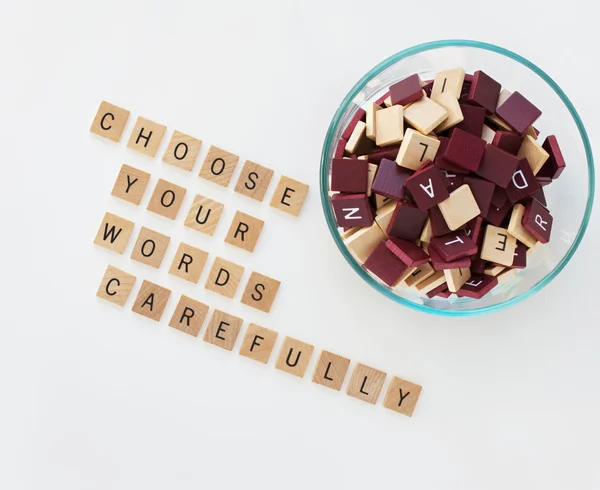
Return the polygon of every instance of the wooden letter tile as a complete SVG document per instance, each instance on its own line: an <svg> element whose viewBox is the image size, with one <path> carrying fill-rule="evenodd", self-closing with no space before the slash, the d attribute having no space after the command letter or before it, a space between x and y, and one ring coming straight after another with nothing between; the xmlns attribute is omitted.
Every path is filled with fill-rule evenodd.
<svg viewBox="0 0 600 490"><path fill-rule="evenodd" d="M185 226L196 230L211 236L214 234L218 222L222 213L224 206L223 204L200 195L196 195L185 221Z"/></svg>
<svg viewBox="0 0 600 490"><path fill-rule="evenodd" d="M207 252L182 242L179 246L172 263L169 272L170 273L190 282L197 283L200 277L208 256Z"/></svg>
<svg viewBox="0 0 600 490"><path fill-rule="evenodd" d="M264 223L262 220L255 218L240 211L237 210L225 239L225 242L250 252L253 252L261 233Z"/></svg>
<svg viewBox="0 0 600 490"><path fill-rule="evenodd" d="M448 269L444 270L445 277L448 287L449 291L453 292L457 292L471 277L471 272L470 268L459 268L457 269Z"/></svg>
<svg viewBox="0 0 600 490"><path fill-rule="evenodd" d="M194 165L202 144L201 140L175 130L163 157L163 162L176 166L187 171L191 171Z"/></svg>
<svg viewBox="0 0 600 490"><path fill-rule="evenodd" d="M362 228L345 240L346 245L352 254L357 258L360 263L364 263L375 248L386 236L377 223L375 223L369 227Z"/></svg>
<svg viewBox="0 0 600 490"><path fill-rule="evenodd" d="M376 112L382 109L382 107L375 103L368 103L365 109L366 111L366 135L369 139L374 140L376 139Z"/></svg>
<svg viewBox="0 0 600 490"><path fill-rule="evenodd" d="M454 94L447 92L449 93L444 93L434 98L434 101L445 109L449 116L435 128L436 133L442 132L457 125L462 122L464 118L459 102L454 96Z"/></svg>
<svg viewBox="0 0 600 490"><path fill-rule="evenodd" d="M147 185L150 178L150 174L125 164L123 164L118 175L111 193L114 196L139 206Z"/></svg>
<svg viewBox="0 0 600 490"><path fill-rule="evenodd" d="M350 359L323 350L316 365L312 380L313 382L335 390L340 391L342 385L349 367Z"/></svg>
<svg viewBox="0 0 600 490"><path fill-rule="evenodd" d="M200 331L210 306L183 295L182 295L178 304L169 323L170 327L177 329L192 336L197 337Z"/></svg>
<svg viewBox="0 0 600 490"><path fill-rule="evenodd" d="M286 337L278 357L276 364L276 368L301 378L304 377L305 373L314 349L314 346L290 337Z"/></svg>
<svg viewBox="0 0 600 490"><path fill-rule="evenodd" d="M366 402L372 404L376 403L386 378L386 373L367 366L362 364L357 364L352 374L347 391L348 395Z"/></svg>
<svg viewBox="0 0 600 490"><path fill-rule="evenodd" d="M418 291L423 295L424 295L437 288L446 282L445 274L443 270L438 270L432 275L426 279L421 281L415 286Z"/></svg>
<svg viewBox="0 0 600 490"><path fill-rule="evenodd" d="M149 281L144 280L137 297L132 308L132 311L158 322L160 320L171 293L169 289L164 288Z"/></svg>
<svg viewBox="0 0 600 490"><path fill-rule="evenodd" d="M439 208L450 230L456 230L480 214L480 209L468 184L464 184L449 195L451 196L439 204Z"/></svg>
<svg viewBox="0 0 600 490"><path fill-rule="evenodd" d="M176 217L183 201L186 191L186 189L162 179L159 179L151 198L147 207L148 210L165 217L174 220Z"/></svg>
<svg viewBox="0 0 600 490"><path fill-rule="evenodd" d="M111 213L107 212L104 217L99 229L95 238L94 243L107 249L122 254L127 246L130 236L134 226L134 223Z"/></svg>
<svg viewBox="0 0 600 490"><path fill-rule="evenodd" d="M259 201L263 201L264 196L272 178L274 171L251 161L247 160L244 164L243 168L235 187L235 192Z"/></svg>
<svg viewBox="0 0 600 490"><path fill-rule="evenodd" d="M508 228L508 233L524 244L529 248L533 247L537 244L537 240L522 224L525 208L522 204L515 204L513 208ZM502 264L505 265L512 265L510 264Z"/></svg>
<svg viewBox="0 0 600 490"><path fill-rule="evenodd" d="M131 256L132 259L158 269L160 266L170 241L170 237L144 227L142 227L139 234L132 253Z"/></svg>
<svg viewBox="0 0 600 490"><path fill-rule="evenodd" d="M381 110L376 113L376 144L380 147L388 146L402 141L404 133L403 106L396 105Z"/></svg>
<svg viewBox="0 0 600 490"><path fill-rule="evenodd" d="M465 76L465 72L463 68L455 68L437 73L432 87L431 98L435 98L443 94L449 94L457 100L461 95L461 93Z"/></svg>
<svg viewBox="0 0 600 490"><path fill-rule="evenodd" d="M143 117L138 117L134 128L131 134L127 147L151 157L155 156L166 130L166 127Z"/></svg>
<svg viewBox="0 0 600 490"><path fill-rule="evenodd" d="M417 170L428 160L433 161L440 145L440 141L431 137L423 135L412 129L407 129L396 159L396 163L401 166L413 170Z"/></svg>
<svg viewBox="0 0 600 490"><path fill-rule="evenodd" d="M421 386L404 380L397 377L393 377L385 397L383 404L386 408L411 417L413 413L421 392L422 388Z"/></svg>
<svg viewBox="0 0 600 490"><path fill-rule="evenodd" d="M282 176L278 184L271 201L270 206L283 211L294 216L298 216L302 208L302 206L308 191L308 185L292 179L288 177Z"/></svg>
<svg viewBox="0 0 600 490"><path fill-rule="evenodd" d="M220 347L229 351L232 351L240 330L243 320L239 318L219 310L215 310L211 318L204 336L204 341Z"/></svg>
<svg viewBox="0 0 600 490"><path fill-rule="evenodd" d="M410 287L416 286L427 279L435 274L435 270L433 268L431 264L427 263L420 266L416 267L406 279L404 279L407 286Z"/></svg>
<svg viewBox="0 0 600 490"><path fill-rule="evenodd" d="M519 159L526 158L534 175L537 175L540 170L549 157L549 153L541 146L537 142L531 135L527 135L523 139L522 143L519 149L517 156Z"/></svg>
<svg viewBox="0 0 600 490"><path fill-rule="evenodd" d="M420 100L405 108L404 113L404 117L409 124L425 135L429 134L437 127L448 117L448 113L445 108L427 97L422 97Z"/></svg>
<svg viewBox="0 0 600 490"><path fill-rule="evenodd" d="M91 132L109 139L115 142L119 141L126 123L129 117L130 111L121 108L105 101L102 101L90 128Z"/></svg>
<svg viewBox="0 0 600 490"><path fill-rule="evenodd" d="M277 280L268 277L253 271L249 279L241 300L242 303L257 309L268 313L270 310L281 283Z"/></svg>
<svg viewBox="0 0 600 490"><path fill-rule="evenodd" d="M513 263L516 246L516 239L508 233L508 230L492 225L487 225L484 236L483 243L481 249L480 257L485 260L510 267Z"/></svg>
<svg viewBox="0 0 600 490"><path fill-rule="evenodd" d="M359 120L354 127L350 136L343 150L348 154L353 155L361 155L370 153L374 145L373 141L366 136L366 126L365 122Z"/></svg>
<svg viewBox="0 0 600 490"><path fill-rule="evenodd" d="M274 347L278 334L277 332L260 326L255 324L250 324L246 332L239 354L265 364L267 364Z"/></svg>
<svg viewBox="0 0 600 490"><path fill-rule="evenodd" d="M219 257L217 257L214 262L205 285L206 289L210 290L229 298L233 298L238 287L242 275L244 271L244 267L231 262Z"/></svg>
<svg viewBox="0 0 600 490"><path fill-rule="evenodd" d="M124 305L136 280L136 277L121 270L120 270L110 264L107 268L97 292L97 297L107 300L120 306Z"/></svg>
<svg viewBox="0 0 600 490"><path fill-rule="evenodd" d="M201 168L199 175L200 177L215 183L224 187L228 187L233 174L239 160L239 156L228 152L215 146L211 146Z"/></svg>

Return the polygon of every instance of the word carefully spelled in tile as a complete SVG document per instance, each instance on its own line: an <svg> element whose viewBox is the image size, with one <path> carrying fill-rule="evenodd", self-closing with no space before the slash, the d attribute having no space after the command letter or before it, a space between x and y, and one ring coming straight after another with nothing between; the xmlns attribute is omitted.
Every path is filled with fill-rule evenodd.
<svg viewBox="0 0 600 490"><path fill-rule="evenodd" d="M534 125L542 112L521 93L508 91L492 73L479 70L469 75L461 66L437 72L434 79L422 80L416 73L390 84L385 91L354 101L354 115L345 127L336 128L341 138L333 144L328 163L330 174L326 191L340 237L350 253L369 276L392 291L403 296L403 289L413 289L408 294L418 293L415 302L436 309L455 309L454 300L461 297L476 300L491 292L497 284L515 280L520 270L540 263L526 260L549 240L552 221L545 188L560 176L566 167L564 156L554 134L542 139ZM452 244L460 243L458 254ZM514 275L503 269L518 270Z"/></svg>
<svg viewBox="0 0 600 490"><path fill-rule="evenodd" d="M433 271L427 254L419 245L400 237L419 238L423 220L429 221L428 213L411 203L399 203L406 195L405 183L412 175L411 166L434 158L439 143L438 139L420 135L410 128L404 133L403 108L392 104L389 96L368 111L360 110L344 133L344 140L334 174L335 185L342 194L352 191L355 195L340 195L337 212L352 226L344 232L344 238L355 256L389 277L387 282L427 283L427 287L434 288L442 271ZM187 189L159 177L148 200L147 211L158 231L142 225L132 246L131 259L150 267L149 274L167 264L170 285L197 283L204 277L205 287L197 292L209 298L213 291L229 299L237 297L250 314L265 315L271 311L281 288L281 281L253 270L245 277L245 266L215 255L207 268L212 236L221 231L226 243L253 253L265 224L263 220L237 210L226 232L218 226L225 204L198 193L183 214L179 212L186 199ZM228 352L238 347L239 355L304 379L315 350L313 345L291 337L285 337L278 349L279 332L251 322L243 333L244 319L221 310L213 309L203 301L182 293L171 303L171 290L149 280L137 281L136 276L109 264L100 281L96 294L99 299L122 307L132 300L131 312L156 322L167 316L171 335L185 335L189 341L197 341L204 327L203 340ZM310 378L312 382L340 393L351 368L351 359L328 351L320 351ZM187 172L193 170L203 144L200 139L175 130L164 145L163 162ZM94 240L95 244L122 255L127 248L135 226L132 221L108 211L104 216ZM138 206L144 197L152 176L146 171L123 163L110 193L119 200ZM235 184L235 192L260 203L264 200L274 174L273 170L246 159ZM224 187L228 187L239 160L239 156L211 145L199 171L199 177ZM346 394L371 404L377 403L387 374L359 363L354 369ZM138 116L129 138L127 147L154 158L164 139L167 127ZM270 206L293 216L299 215L308 192L308 185L281 175L270 201ZM129 111L102 101L89 131L115 142L119 141L129 117ZM418 385L394 376L383 406L404 415L412 415L421 389ZM398 86L394 96L405 101L419 101L425 95L417 77ZM539 208L528 205L522 227L537 226L543 234L550 217ZM170 248L171 238L162 232L172 228L179 218L187 229L185 240ZM414 123L431 124L436 116L426 102L413 113ZM355 158L342 158L354 151L370 152L379 145L385 145L373 159L360 155ZM436 179L436 192L443 196L450 192L445 180ZM412 143L404 146L403 167L395 161L402 140ZM460 236L469 241L466 232L477 234L481 226L470 223ZM457 116L454 105L442 100L448 111ZM479 294L486 286L473 286L473 294ZM459 281L452 270L448 280ZM172 174L180 171L159 166ZM424 246L435 238L431 232ZM443 262L448 268L456 262ZM518 248L515 256L526 252Z"/></svg>

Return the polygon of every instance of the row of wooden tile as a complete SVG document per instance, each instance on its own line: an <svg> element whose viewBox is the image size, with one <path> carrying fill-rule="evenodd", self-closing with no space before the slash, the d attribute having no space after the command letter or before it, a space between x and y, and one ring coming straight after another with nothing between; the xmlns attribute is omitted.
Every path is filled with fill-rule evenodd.
<svg viewBox="0 0 600 490"><path fill-rule="evenodd" d="M199 176L224 187L228 186L239 161L239 156L212 145L204 160ZM130 113L128 110L103 101L100 106L90 128L91 132L118 143ZM274 171L247 159L235 187L235 191L258 201L262 201L273 177ZM162 161L191 172L199 153L202 142L198 139L178 131L174 131ZM143 117L138 117L127 146L148 156L154 157L166 131L166 127ZM294 216L298 216L308 189L307 185L282 175L270 205ZM136 174L131 174L139 181L138 190L128 196L130 182L124 179L116 181L120 189L120 197L138 204L148 179L150 174L134 169ZM169 214L178 213L170 207Z"/></svg>
<svg viewBox="0 0 600 490"><path fill-rule="evenodd" d="M387 373L359 363L354 368L346 391L348 395L371 404L376 404L385 382ZM209 306L182 294L168 325L196 338L199 334L209 311ZM314 351L314 346L290 337L286 337L277 357L275 368L303 379ZM244 320L219 310L214 310L207 327L204 337L205 341L229 351L233 350ZM322 351L315 368L312 379L313 382L337 391L340 391L347 374L351 359L326 351ZM251 323L245 334L239 354L265 364L269 362L278 334L277 332ZM158 322L162 316L171 294L170 290L144 280L132 307L132 311ZM383 402L385 407L408 416L412 416L422 388L418 385L397 377L393 377ZM136 281L136 277L109 265L98 289L97 296L123 307Z"/></svg>
<svg viewBox="0 0 600 490"><path fill-rule="evenodd" d="M160 267L170 242L170 237L142 226L131 255L132 259L157 269ZM233 298L237 290L245 267L216 256L204 287L228 298ZM181 241L170 266L169 273L193 283L198 283L209 254L205 251L185 243ZM122 254L127 245L134 226L133 222L107 212L95 238L94 243L105 248ZM253 271L250 277L241 301L245 304L265 312L269 312L280 286L279 281Z"/></svg>

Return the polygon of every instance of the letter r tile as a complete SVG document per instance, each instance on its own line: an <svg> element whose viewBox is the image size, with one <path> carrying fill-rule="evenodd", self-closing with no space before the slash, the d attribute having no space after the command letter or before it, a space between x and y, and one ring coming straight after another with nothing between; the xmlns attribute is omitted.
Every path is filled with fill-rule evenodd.
<svg viewBox="0 0 600 490"><path fill-rule="evenodd" d="M347 391L348 395L371 404L376 403L386 378L386 373L362 364L358 364L355 368L352 374Z"/></svg>
<svg viewBox="0 0 600 490"><path fill-rule="evenodd" d="M237 210L225 239L225 242L250 252L253 252L259 238L264 225L264 221L241 212Z"/></svg>

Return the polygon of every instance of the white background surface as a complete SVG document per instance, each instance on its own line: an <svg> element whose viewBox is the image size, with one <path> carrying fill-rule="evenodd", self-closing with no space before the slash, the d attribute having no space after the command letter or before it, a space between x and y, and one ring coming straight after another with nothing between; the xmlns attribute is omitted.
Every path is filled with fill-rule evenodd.
<svg viewBox="0 0 600 490"><path fill-rule="evenodd" d="M553 283L532 299L500 313L467 319L443 319L406 310L379 295L360 280L341 257L327 231L318 196L318 165L323 137L338 103L358 78L386 56L416 43L442 38L474 38L502 45L531 59L555 78L577 107L597 149L599 101L592 83L599 75L596 55L599 38L596 19L581 2L425 2L285 1L3 2L0 11L0 136L2 145L0 375L0 488L7 489L378 488L447 489L600 489L600 468L598 464L600 344L597 286L599 237L597 212L577 255ZM182 292L277 331L294 337L424 385L413 419L359 401L286 374L222 350L169 328L167 322ZM203 280L195 287L167 274L168 264L181 239L280 279L284 284L269 316L203 290ZM209 145L214 144L311 185L305 208L297 220L260 204L200 180L196 174ZM172 236L171 247L159 272L130 260L133 239L122 257L91 244L104 212L111 211ZM173 289L173 296L159 325L130 312L132 297L122 310L94 297L97 286L108 263ZM197 191L226 203L226 211L212 240L183 227L183 217ZM251 256L221 243L235 208L266 219L258 249ZM166 165L159 159L174 128L202 138L204 147L192 175ZM158 176L185 186L189 191L176 223L169 222L144 210ZM152 180L139 210L109 195L122 162L152 172ZM133 112L119 145L90 134L88 129L102 98ZM167 125L168 132L154 161L126 148L126 140L138 114Z"/></svg>

